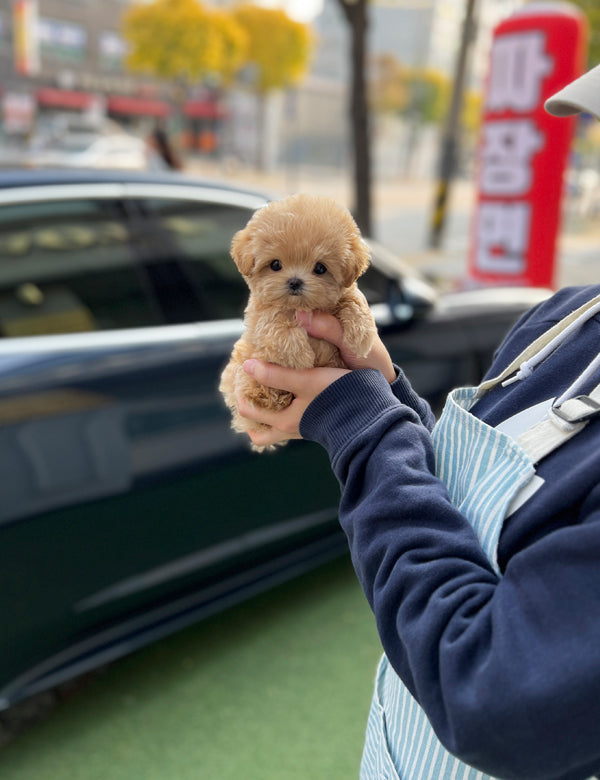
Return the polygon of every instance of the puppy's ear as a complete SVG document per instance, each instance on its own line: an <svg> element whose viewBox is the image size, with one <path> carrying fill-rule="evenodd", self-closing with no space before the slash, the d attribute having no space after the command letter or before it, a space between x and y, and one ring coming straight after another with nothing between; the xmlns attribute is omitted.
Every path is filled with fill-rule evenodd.
<svg viewBox="0 0 600 780"><path fill-rule="evenodd" d="M350 287L367 269L370 263L370 250L358 231L351 236L349 244L349 250L346 256L346 261L344 265L343 282L346 287Z"/></svg>
<svg viewBox="0 0 600 780"><path fill-rule="evenodd" d="M255 260L251 245L251 231L246 227L235 234L232 240L230 249L231 255L241 274L246 277L250 275Z"/></svg>

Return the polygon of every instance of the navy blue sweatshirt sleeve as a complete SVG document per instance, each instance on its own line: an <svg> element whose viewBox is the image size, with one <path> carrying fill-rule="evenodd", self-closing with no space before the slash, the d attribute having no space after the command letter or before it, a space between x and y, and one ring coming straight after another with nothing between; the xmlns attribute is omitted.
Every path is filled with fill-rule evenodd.
<svg viewBox="0 0 600 780"><path fill-rule="evenodd" d="M451 502L445 487L435 475L429 428L416 410L398 399L410 397L410 386L391 388L377 371L348 373L317 397L303 416L301 434L325 446L342 489L340 520L349 542L354 567L373 612L382 644L390 662L426 712L442 744L464 761L496 777L518 780L589 778L600 766L600 575L600 488L585 489L586 498L579 502L569 523L521 548L509 561L501 579L493 571L468 521Z"/></svg>
<svg viewBox="0 0 600 780"><path fill-rule="evenodd" d="M435 417L428 403L423 399L414 391L401 368L395 366L397 375L396 379L390 386L393 393L399 401L416 411L424 425L431 431L435 423Z"/></svg>

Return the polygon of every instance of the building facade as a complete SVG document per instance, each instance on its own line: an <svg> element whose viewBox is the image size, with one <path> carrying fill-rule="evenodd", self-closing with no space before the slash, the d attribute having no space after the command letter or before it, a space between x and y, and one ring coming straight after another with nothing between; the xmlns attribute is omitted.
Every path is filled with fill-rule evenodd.
<svg viewBox="0 0 600 780"><path fill-rule="evenodd" d="M270 168L280 164L348 166L349 150L350 31L337 0L326 0L313 25L316 43L311 70L306 80L295 90L272 98L266 128L258 123L252 95L239 89L221 97L203 85L188 90L181 112L181 95L174 95L173 86L147 77L132 76L124 67L126 45L120 31L122 16L131 0L0 0L0 139L26 137L42 117L61 112L78 112L92 118L106 116L135 131L146 134L157 120L169 122L172 130L181 131L180 142L184 148L208 152L219 151L250 163L260 131ZM421 0L414 2L379 0L369 5L368 52L371 59L385 53L412 67L433 67L451 76L456 63L465 5L454 0ZM521 5L524 0L477 0L478 33L471 63L472 83L481 84L486 73L490 31L495 23ZM376 120L374 130L376 159L381 159L380 169L391 174L406 170L408 162L397 149L409 150L413 162L416 158L405 126ZM437 142L435 130L419 130L419 137L427 147L420 155L426 161L432 157ZM229 6L232 0L211 0L212 5Z"/></svg>
<svg viewBox="0 0 600 780"><path fill-rule="evenodd" d="M3 136L27 135L42 116L60 112L76 112L93 117L108 117L131 129L144 131L158 120L167 121L175 117L178 99L170 85L145 77L132 76L124 67L126 44L120 32L121 18L131 0L0 0L0 75ZM202 86L187 93L183 109L185 140L194 146L219 119L220 110L213 93Z"/></svg>

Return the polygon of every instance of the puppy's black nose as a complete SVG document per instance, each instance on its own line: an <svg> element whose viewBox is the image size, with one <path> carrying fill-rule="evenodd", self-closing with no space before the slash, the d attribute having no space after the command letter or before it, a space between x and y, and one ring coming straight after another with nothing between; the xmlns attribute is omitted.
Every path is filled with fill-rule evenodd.
<svg viewBox="0 0 600 780"><path fill-rule="evenodd" d="M299 278L292 278L287 281L288 288L292 294L296 294L300 293L304 285L303 280Z"/></svg>

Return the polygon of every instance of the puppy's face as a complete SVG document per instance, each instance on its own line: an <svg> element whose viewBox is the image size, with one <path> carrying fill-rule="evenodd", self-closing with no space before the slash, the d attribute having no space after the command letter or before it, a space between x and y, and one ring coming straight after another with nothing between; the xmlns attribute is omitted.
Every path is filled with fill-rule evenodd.
<svg viewBox="0 0 600 780"><path fill-rule="evenodd" d="M232 244L232 256L249 285L253 298L264 306L302 310L333 310L345 287L350 287L369 264L369 252L349 212L333 200L306 195L295 195L280 201L275 201L257 211L246 227L235 235Z"/></svg>
<svg viewBox="0 0 600 780"><path fill-rule="evenodd" d="M287 253L280 248L271 247L274 251L267 251L257 262L252 273L248 278L248 283L254 297L265 305L274 306L278 308L288 308L309 310L318 309L331 309L340 297L341 288L327 264L328 258L321 252L311 252L301 259Z"/></svg>

